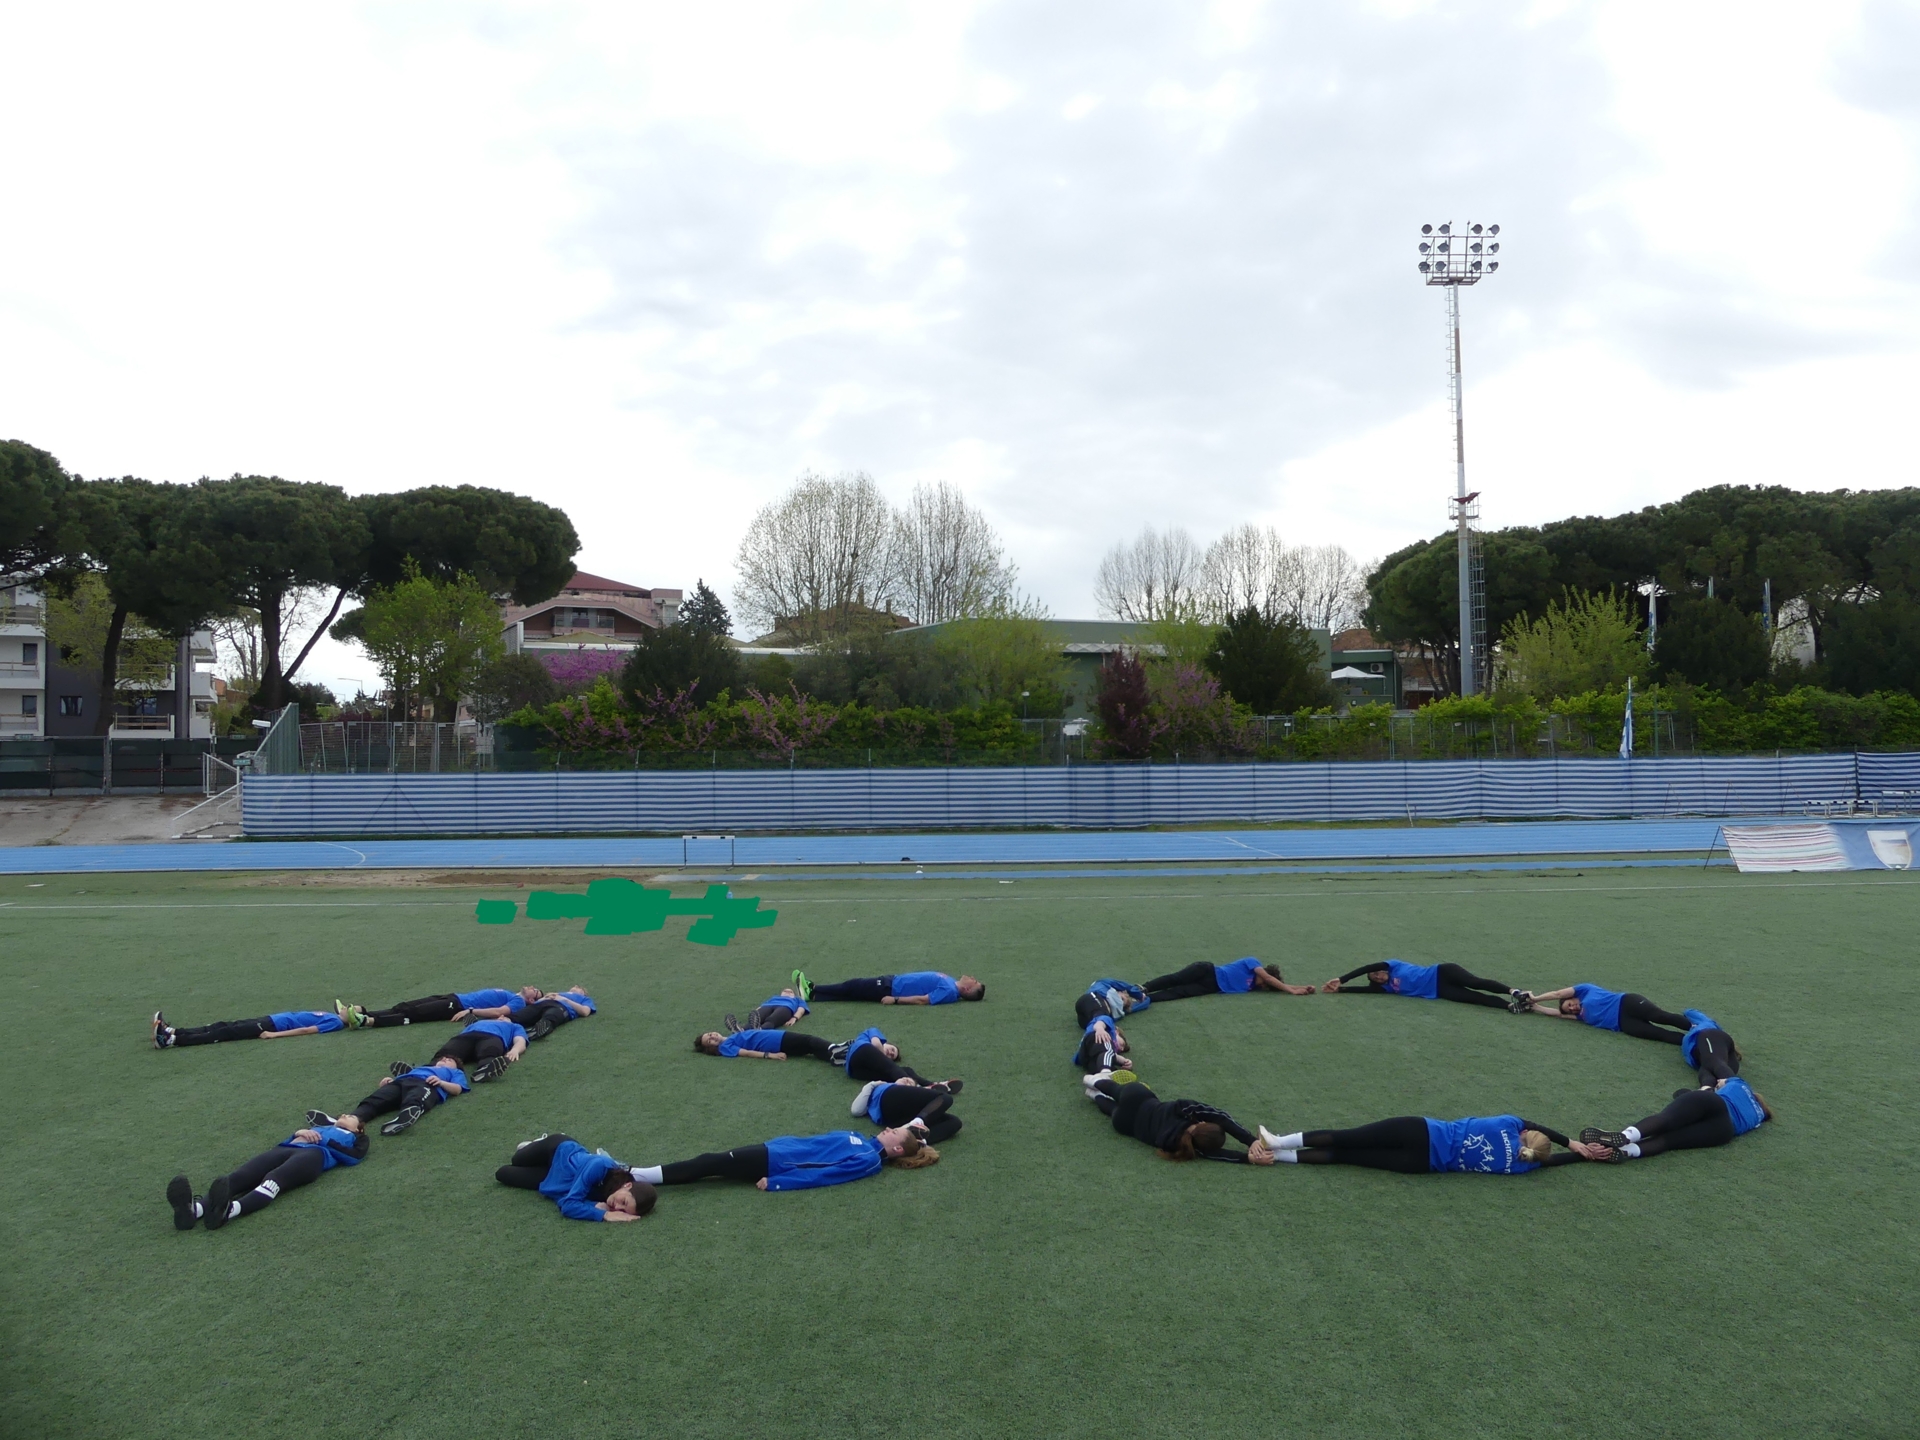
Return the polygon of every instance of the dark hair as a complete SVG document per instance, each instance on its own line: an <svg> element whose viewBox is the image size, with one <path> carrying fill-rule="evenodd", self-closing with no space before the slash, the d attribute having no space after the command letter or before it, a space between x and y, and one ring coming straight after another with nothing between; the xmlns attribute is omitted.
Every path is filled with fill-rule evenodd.
<svg viewBox="0 0 1920 1440"><path fill-rule="evenodd" d="M445 1054L439 1054L432 1057L428 1063L428 1068L438 1068L444 1064L457 1069L463 1068L462 1063L457 1057Z"/></svg>
<svg viewBox="0 0 1920 1440"><path fill-rule="evenodd" d="M631 1172L625 1168L617 1166L607 1172L593 1192L593 1199L598 1202L605 1202L620 1190L634 1182Z"/></svg>
<svg viewBox="0 0 1920 1440"><path fill-rule="evenodd" d="M1215 1122L1199 1122L1185 1129L1172 1150L1163 1152L1168 1158L1178 1162L1190 1161L1202 1154L1211 1155L1221 1150L1224 1144L1224 1130Z"/></svg>
<svg viewBox="0 0 1920 1440"><path fill-rule="evenodd" d="M985 989L984 982L976 980L977 991L971 995L961 992L961 999L971 1001L983 1001L985 997Z"/></svg>
<svg viewBox="0 0 1920 1440"><path fill-rule="evenodd" d="M1284 981L1284 977L1277 966L1270 964L1262 964L1259 968L1271 978L1276 981Z"/></svg>
<svg viewBox="0 0 1920 1440"><path fill-rule="evenodd" d="M702 1032L694 1037L693 1044L693 1048L696 1053L705 1054L717 1054L717 1049L713 1052L706 1051L703 1044L704 1035L712 1032Z"/></svg>

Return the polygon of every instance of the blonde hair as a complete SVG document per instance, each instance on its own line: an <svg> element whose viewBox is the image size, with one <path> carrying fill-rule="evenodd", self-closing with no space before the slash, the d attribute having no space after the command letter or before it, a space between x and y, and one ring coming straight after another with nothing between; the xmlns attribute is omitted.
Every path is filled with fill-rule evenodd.
<svg viewBox="0 0 1920 1440"><path fill-rule="evenodd" d="M1530 1129L1522 1132L1522 1146L1518 1154L1522 1161L1535 1164L1544 1163L1552 1154L1552 1141L1541 1131Z"/></svg>
<svg viewBox="0 0 1920 1440"><path fill-rule="evenodd" d="M903 1143L903 1152L900 1156L888 1157L885 1163L904 1169L917 1169L937 1163L941 1157L939 1151L930 1145L925 1144L910 1136Z"/></svg>

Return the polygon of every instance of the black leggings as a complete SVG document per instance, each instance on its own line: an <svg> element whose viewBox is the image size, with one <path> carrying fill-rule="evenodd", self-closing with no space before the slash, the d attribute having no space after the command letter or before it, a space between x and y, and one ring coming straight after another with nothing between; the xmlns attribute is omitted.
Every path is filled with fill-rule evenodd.
<svg viewBox="0 0 1920 1440"><path fill-rule="evenodd" d="M262 1033L274 1030L273 1019L269 1016L255 1019L219 1022L197 1027L175 1028L173 1043L175 1047L211 1044L229 1041L258 1039Z"/></svg>
<svg viewBox="0 0 1920 1440"><path fill-rule="evenodd" d="M318 1147L296 1147L282 1146L255 1156L228 1175L229 1197L240 1201L240 1215L250 1214L269 1204L279 1193L311 1183L325 1171L325 1159Z"/></svg>
<svg viewBox="0 0 1920 1440"><path fill-rule="evenodd" d="M461 1007L457 995L451 993L402 1002L385 1009L364 1012L373 1027L388 1027L415 1023L451 1021Z"/></svg>
<svg viewBox="0 0 1920 1440"><path fill-rule="evenodd" d="M962 1129L962 1121L948 1113L953 1103L953 1097L947 1092L906 1085L893 1085L882 1094L880 1124L889 1127L900 1126L917 1117L925 1121L928 1128L927 1140L937 1145L950 1139Z"/></svg>
<svg viewBox="0 0 1920 1440"><path fill-rule="evenodd" d="M1701 1032L1696 1038L1693 1055L1702 1083L1707 1084L1736 1076L1739 1072L1740 1058L1730 1036L1722 1030L1711 1029Z"/></svg>
<svg viewBox="0 0 1920 1440"><path fill-rule="evenodd" d="M787 1055L813 1058L831 1063L831 1043L822 1038L787 1030L781 1036L780 1051Z"/></svg>
<svg viewBox="0 0 1920 1440"><path fill-rule="evenodd" d="M435 1054L453 1058L465 1066L484 1060L504 1055L508 1047L500 1037L488 1032L460 1032L437 1047Z"/></svg>
<svg viewBox="0 0 1920 1440"><path fill-rule="evenodd" d="M1219 993L1217 973L1213 964L1205 961L1197 961L1178 971L1146 981L1143 986L1152 1002L1158 1003Z"/></svg>
<svg viewBox="0 0 1920 1440"><path fill-rule="evenodd" d="M496 1181L517 1188L537 1190L546 1177L557 1149L573 1138L565 1134L551 1134L517 1147L509 1164L496 1169Z"/></svg>
<svg viewBox="0 0 1920 1440"><path fill-rule="evenodd" d="M383 1083L351 1111L363 1124L381 1115L412 1106L430 1108L442 1102L444 1095L438 1088L415 1078L410 1080L390 1080Z"/></svg>
<svg viewBox="0 0 1920 1440"><path fill-rule="evenodd" d="M1712 1091L1695 1089L1681 1092L1665 1109L1638 1122L1637 1127L1642 1137L1639 1146L1643 1159L1673 1150L1714 1147L1727 1144L1737 1136L1723 1099Z"/></svg>
<svg viewBox="0 0 1920 1440"><path fill-rule="evenodd" d="M1303 1137L1306 1146L1297 1152L1299 1164L1345 1164L1409 1174L1429 1174L1429 1131L1425 1118L1414 1116L1393 1118L1350 1129L1306 1131Z"/></svg>
<svg viewBox="0 0 1920 1440"><path fill-rule="evenodd" d="M797 1012L787 1006L762 1005L751 1011L742 1025L742 1029L783 1029L793 1020Z"/></svg>
<svg viewBox="0 0 1920 1440"><path fill-rule="evenodd" d="M1083 1028L1094 1019L1104 1015L1110 1016L1111 1012L1101 998L1091 992L1085 992L1076 998L1075 1007L1076 1019Z"/></svg>
<svg viewBox="0 0 1920 1440"><path fill-rule="evenodd" d="M1458 964L1447 962L1437 966L1437 998L1447 1001L1503 1008L1507 1008L1511 1000L1510 988L1500 982L1476 976Z"/></svg>
<svg viewBox="0 0 1920 1440"><path fill-rule="evenodd" d="M530 1041L535 1038L537 1028L543 1024L547 1025L547 1032L576 1018L574 1012L561 1002L555 1000L530 1004L513 1018L526 1030Z"/></svg>
<svg viewBox="0 0 1920 1440"><path fill-rule="evenodd" d="M877 1003L890 994L894 976L886 975L872 978L859 978L833 984L813 986L810 999Z"/></svg>
<svg viewBox="0 0 1920 1440"><path fill-rule="evenodd" d="M662 1166L662 1185L682 1184L710 1178L716 1178L757 1182L769 1175L769 1158L766 1144L755 1144L703 1155L687 1160Z"/></svg>
<svg viewBox="0 0 1920 1440"><path fill-rule="evenodd" d="M1691 1026L1684 1017L1661 1009L1643 995L1628 993L1621 998L1619 1025L1620 1032L1636 1038L1659 1041L1679 1045Z"/></svg>
<svg viewBox="0 0 1920 1440"><path fill-rule="evenodd" d="M1114 1069L1119 1052L1117 1040L1107 1031L1097 1029L1086 1032L1075 1058L1075 1063L1090 1073Z"/></svg>
<svg viewBox="0 0 1920 1440"><path fill-rule="evenodd" d="M863 1083L869 1081L899 1082L904 1080L922 1084L930 1083L910 1067L888 1059L878 1045L869 1043L862 1045L852 1052L847 1065L847 1072L852 1079Z"/></svg>
<svg viewBox="0 0 1920 1440"><path fill-rule="evenodd" d="M1137 1112L1143 1104L1156 1100L1157 1096L1146 1084L1136 1081L1125 1085L1109 1080L1095 1082L1093 1101L1102 1114L1109 1116L1116 1131L1130 1138L1134 1137L1133 1123Z"/></svg>

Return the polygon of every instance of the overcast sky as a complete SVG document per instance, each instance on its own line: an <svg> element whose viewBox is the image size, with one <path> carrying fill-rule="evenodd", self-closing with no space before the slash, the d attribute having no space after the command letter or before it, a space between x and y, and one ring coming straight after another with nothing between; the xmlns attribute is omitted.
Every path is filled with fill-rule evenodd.
<svg viewBox="0 0 1920 1440"><path fill-rule="evenodd" d="M565 507L583 537L582 568L647 585L728 586L748 518L805 470L866 469L897 499L927 478L957 480L1000 528L1027 587L1060 615L1088 615L1099 554L1147 524L1184 524L1201 540L1248 519L1370 558L1444 527L1452 474L1444 405L1443 300L1413 269L1422 221L1499 221L1502 272L1464 295L1469 478L1491 527L1638 507L1719 482L1872 487L1912 484L1920 351L1915 174L1920 125L1920 9L1913 4L1551 4L942 4L227 6L8 5L1 9L0 432L48 448L78 473L178 480L246 471L378 491L434 482L503 486ZM356 651L329 647L318 677L373 680Z"/></svg>

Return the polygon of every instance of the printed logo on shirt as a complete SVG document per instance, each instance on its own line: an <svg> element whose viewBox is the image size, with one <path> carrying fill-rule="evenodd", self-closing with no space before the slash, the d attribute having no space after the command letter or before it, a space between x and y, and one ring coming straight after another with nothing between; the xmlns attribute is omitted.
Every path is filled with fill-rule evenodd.
<svg viewBox="0 0 1920 1440"><path fill-rule="evenodd" d="M1466 1136L1462 1142L1461 1155L1463 1169L1474 1172L1489 1173L1496 1169L1494 1146L1491 1139L1486 1134L1474 1133Z"/></svg>

